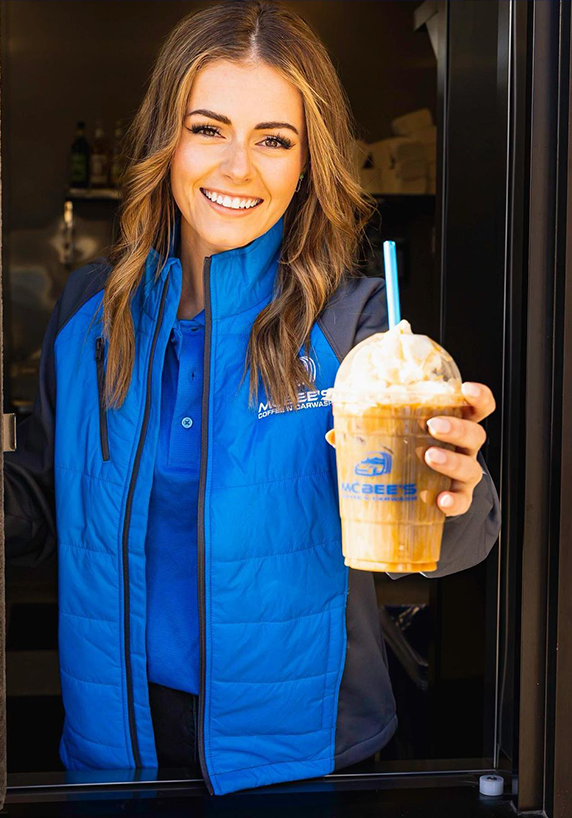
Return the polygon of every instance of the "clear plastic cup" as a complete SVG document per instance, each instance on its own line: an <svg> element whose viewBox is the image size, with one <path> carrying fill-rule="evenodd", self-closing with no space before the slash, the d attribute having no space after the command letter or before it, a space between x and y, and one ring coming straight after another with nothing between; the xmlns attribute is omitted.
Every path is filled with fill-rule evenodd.
<svg viewBox="0 0 572 818"><path fill-rule="evenodd" d="M402 321L387 332L374 334L354 347L342 362L329 395L333 403L334 435L326 436L331 444L335 441L342 534L342 546L346 566L362 570L404 573L434 571L439 560L445 515L435 502L439 493L449 489L451 480L425 464L425 451L433 445L454 450L453 445L435 441L427 429L427 419L437 415L462 416L462 408L468 405L461 392L461 375L453 359L440 345L423 335L413 335L408 321Z"/></svg>

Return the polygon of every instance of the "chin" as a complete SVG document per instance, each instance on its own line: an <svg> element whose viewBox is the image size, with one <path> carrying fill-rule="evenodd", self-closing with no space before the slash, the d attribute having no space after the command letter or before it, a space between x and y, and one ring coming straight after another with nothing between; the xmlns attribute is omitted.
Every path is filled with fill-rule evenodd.
<svg viewBox="0 0 572 818"><path fill-rule="evenodd" d="M258 236L260 231L251 226L247 229L245 225L238 224L230 225L206 227L201 232L201 238L211 246L219 248L218 252L234 248L248 243Z"/></svg>

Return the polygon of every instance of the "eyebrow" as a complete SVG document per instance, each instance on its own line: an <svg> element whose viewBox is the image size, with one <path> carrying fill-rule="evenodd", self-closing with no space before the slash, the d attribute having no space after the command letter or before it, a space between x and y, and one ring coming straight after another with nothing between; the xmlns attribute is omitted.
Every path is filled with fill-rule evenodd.
<svg viewBox="0 0 572 818"><path fill-rule="evenodd" d="M227 125L231 125L231 120L224 115L213 112L206 109L196 109L185 115L188 117L194 114L199 114L215 120ZM278 128L286 128L291 130L299 136L299 131L292 125L286 122L275 122L263 122L256 125L254 129L257 130L264 130Z"/></svg>

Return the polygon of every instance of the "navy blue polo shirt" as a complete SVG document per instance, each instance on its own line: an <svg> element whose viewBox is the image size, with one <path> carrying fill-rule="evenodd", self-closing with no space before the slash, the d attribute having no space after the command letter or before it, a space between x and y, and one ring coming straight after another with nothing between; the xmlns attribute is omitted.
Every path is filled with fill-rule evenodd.
<svg viewBox="0 0 572 818"><path fill-rule="evenodd" d="M201 413L205 317L204 310L192 319L175 319L166 351L162 376L160 431L150 502L146 548L148 681L195 694L199 694L199 635L197 573L197 516L200 457Z"/></svg>

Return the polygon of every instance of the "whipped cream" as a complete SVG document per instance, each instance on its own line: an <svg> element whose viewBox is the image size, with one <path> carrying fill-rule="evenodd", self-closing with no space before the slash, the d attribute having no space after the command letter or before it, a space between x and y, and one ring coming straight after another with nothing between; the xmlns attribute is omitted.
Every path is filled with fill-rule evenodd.
<svg viewBox="0 0 572 818"><path fill-rule="evenodd" d="M450 355L438 344L426 336L413 334L410 323L403 320L386 332L374 334L352 349L340 366L333 389L329 390L328 398L334 401L351 402L355 399L368 402L389 402L413 399L424 402L438 396L460 395L461 377L458 368Z"/></svg>

